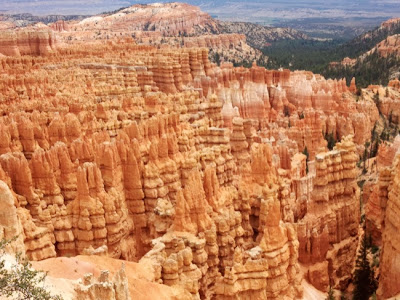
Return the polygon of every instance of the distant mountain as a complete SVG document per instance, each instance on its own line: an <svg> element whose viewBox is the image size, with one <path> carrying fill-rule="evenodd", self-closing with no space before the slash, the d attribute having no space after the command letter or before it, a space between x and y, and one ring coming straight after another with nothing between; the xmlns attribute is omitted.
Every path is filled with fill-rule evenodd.
<svg viewBox="0 0 400 300"><path fill-rule="evenodd" d="M355 76L359 86L365 86L369 84L379 84L386 85L390 79L400 78L400 18L392 19L382 23L378 28L367 32L347 43L339 47L336 52L342 62L336 62L330 63L329 67L324 72L326 76L335 77L345 77L348 80Z"/></svg>
<svg viewBox="0 0 400 300"><path fill-rule="evenodd" d="M371 51L375 51L376 50L378 52L380 56L385 57L386 57L390 55L396 55L398 58L400 55L400 34L396 34L394 35L389 36L384 40L382 41L374 47Z"/></svg>
<svg viewBox="0 0 400 300"><path fill-rule="evenodd" d="M268 27L257 24L245 22L225 22L215 19L207 13L203 12L199 7L179 2L168 3L138 4L128 7L124 7L111 11L102 13L94 16L64 16L60 15L36 16L29 14L0 15L0 22L3 22L1 28L5 29L11 27L11 23L18 27L25 26L40 22L45 24L49 24L61 21L72 21L65 25L55 27L64 29L68 28L75 30L88 32L92 31L97 38L102 38L102 34L109 34L109 32L131 32L132 36L136 36L136 31L143 31L154 38L157 34L163 37L194 37L202 35L225 34L240 34L245 36L248 44L254 48L259 49L281 40L304 40L309 38L304 34L290 28ZM196 4L201 4L200 1Z"/></svg>
<svg viewBox="0 0 400 300"><path fill-rule="evenodd" d="M37 16L27 13L20 14L0 14L0 22L5 22L12 23L16 26L21 27L40 22L46 24L53 23L58 21L81 20L89 16L79 15L53 15L41 16Z"/></svg>
<svg viewBox="0 0 400 300"><path fill-rule="evenodd" d="M384 20L400 15L400 6L396 0L354 0L350 1L344 0L329 1L305 0L300 1L296 0L253 0L249 1L241 0L218 1L206 0L183 0L189 4L198 6L213 17L220 20L250 22L271 25L278 27L289 27L305 32L310 36L324 38L337 38L338 36L351 38L357 34L375 26ZM156 2L172 2L168 0L95 0L81 1L67 0L59 1L37 0L33 1L19 0L0 0L0 9L10 14L27 12L38 15L56 14L65 15L94 15L106 11L112 11L124 6L136 4L148 4Z"/></svg>
<svg viewBox="0 0 400 300"><path fill-rule="evenodd" d="M67 27L74 31L83 31L87 37L91 31L94 39L101 39L103 35L110 36L110 31L121 36L121 32L133 36L140 43L164 43L173 44L180 43L187 46L199 45L210 49L210 59L215 62L222 60L230 61L237 65L244 65L249 66L255 60L265 61L259 50L280 40L303 40L310 39L304 34L290 28L269 27L245 22L224 22L216 19L204 12L197 6L176 2L168 3L138 4L87 18L78 23L74 22ZM221 35L221 41L211 41L209 35ZM220 45L224 44L225 49L222 53Z"/></svg>
<svg viewBox="0 0 400 300"><path fill-rule="evenodd" d="M364 33L349 41L339 40L340 39L324 41L308 39L302 40L281 40L276 42L270 46L262 49L264 55L268 57L268 61L264 66L271 69L282 68L287 68L293 70L306 70L323 75L328 78L335 78L337 79L346 78L348 85L354 76L359 87L365 87L370 84L380 84L385 85L392 79L399 78L400 74L400 18L387 20L374 29Z"/></svg>
<svg viewBox="0 0 400 300"><path fill-rule="evenodd" d="M219 33L217 27L217 21L213 19L210 15L204 12L198 7L183 3L178 2L143 4L138 4L128 7L116 10L109 13L99 15L89 18L84 21L86 26L88 25L95 28L101 27L106 29L119 30L159 32L164 36L194 36L202 34L210 34Z"/></svg>
<svg viewBox="0 0 400 300"><path fill-rule="evenodd" d="M162 32L163 36L176 36L174 35L195 36L205 34L228 34L235 33L245 35L249 44L255 48L260 49L271 43L281 40L308 39L306 35L290 28L268 27L256 24L245 22L226 22L218 20L203 11L198 7L183 3L173 2L171 3L159 4L155 3L151 4L139 4L105 13L101 14L103 18L102 22L106 22L111 28L121 28L124 26L137 30ZM113 20L110 22L105 20Z"/></svg>
<svg viewBox="0 0 400 300"><path fill-rule="evenodd" d="M178 2L166 3L138 4L89 17L82 20L60 21L47 26L57 32L58 40L66 44L77 41L88 43L101 40L134 38L135 42L141 45L154 45L158 47L165 45L190 48L197 47L208 48L210 58L213 62L218 63L225 61L231 62L235 65L243 65L250 66L253 61L263 60L262 53L258 50L253 48L247 44L245 34L227 33L223 31L220 22L216 20L196 6ZM44 24L39 24L42 29Z"/></svg>
<svg viewBox="0 0 400 300"><path fill-rule="evenodd" d="M377 44L381 42L390 36L397 34L400 34L400 17L395 19L391 19L382 23L380 26L363 34L344 44L336 49L337 56L344 58L345 57L356 58L361 55L374 48Z"/></svg>
<svg viewBox="0 0 400 300"><path fill-rule="evenodd" d="M272 43L281 40L304 40L310 38L306 35L296 30L289 28L268 27L257 24L245 22L226 22L220 21L219 24L220 31L224 33L237 33L246 35L248 44L255 48L260 49L270 45Z"/></svg>

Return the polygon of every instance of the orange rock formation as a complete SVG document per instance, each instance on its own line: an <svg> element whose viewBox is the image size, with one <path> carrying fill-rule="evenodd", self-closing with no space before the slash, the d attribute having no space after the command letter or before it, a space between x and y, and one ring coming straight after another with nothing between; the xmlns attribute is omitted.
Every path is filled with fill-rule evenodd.
<svg viewBox="0 0 400 300"><path fill-rule="evenodd" d="M52 53L56 50L56 39L52 31L36 31L20 30L18 31L0 31L0 55L11 56L32 55L46 55Z"/></svg>
<svg viewBox="0 0 400 300"><path fill-rule="evenodd" d="M345 287L350 279L357 247L359 217L359 190L356 180L357 174L356 163L358 158L355 152L355 146L349 137L345 137L334 150L326 153L321 153L316 156L316 171L311 199L307 206L307 214L299 223L298 231L300 245L299 252L299 261L309 266L308 271L308 278L313 285L321 289L326 289L333 282L334 286ZM328 264L333 267L328 269Z"/></svg>
<svg viewBox="0 0 400 300"><path fill-rule="evenodd" d="M400 173L398 155L396 158L391 176L390 185L389 184L384 220L384 227L382 235L382 244L383 242L380 264L380 274L379 286L377 294L380 299L386 299L397 295L400 291L398 283L400 272L398 261L400 253L400 244L398 232L399 228L399 217L398 219L399 211L399 175Z"/></svg>
<svg viewBox="0 0 400 300"><path fill-rule="evenodd" d="M166 291L177 290L176 299L247 299L251 297L274 299L301 299L302 293L300 264L305 266L305 278L324 292L329 284L343 290L350 281L358 239L359 210L356 163L379 115L374 103L367 95L356 102L353 85L347 88L344 80L329 80L310 72L264 69L254 64L251 68L235 67L229 63L222 63L220 67L210 63L208 46L215 44L225 49L244 42L241 36L205 36L201 34L183 39L188 47L158 47L137 44L130 39L113 39L88 42L92 28L113 32L156 28L162 35L191 34L201 27L210 33L214 26L209 16L189 7L184 15L175 9L186 5L173 3L164 5L134 6L114 15L89 18L78 23L52 25L52 35L14 33L3 38L6 57L0 57L0 104L0 181L0 195L9 214L0 216L0 232L7 237L23 232L16 246L33 261L85 254L100 254L107 258L138 262L145 270L152 287L163 283ZM87 277L76 292L79 297L97 297L99 292L109 293L111 299L128 299L122 272L115 285L108 281L104 272L98 283ZM333 151L328 152L324 134L331 133L340 142ZM390 107L395 107L398 85L392 81ZM149 8L164 11L168 18L148 15ZM62 41L54 52L53 34ZM28 39L35 36L38 45L31 44ZM383 233L383 246L390 245ZM385 278L381 285L393 284ZM64 43L67 36L72 36L70 43Z"/></svg>

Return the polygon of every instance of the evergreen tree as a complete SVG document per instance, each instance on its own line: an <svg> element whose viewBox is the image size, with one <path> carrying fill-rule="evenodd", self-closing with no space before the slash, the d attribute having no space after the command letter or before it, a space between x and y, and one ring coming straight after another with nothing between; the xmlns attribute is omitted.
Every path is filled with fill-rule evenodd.
<svg viewBox="0 0 400 300"><path fill-rule="evenodd" d="M379 146L379 140L376 141L372 144L371 145L370 156L371 158L376 156L378 152Z"/></svg>
<svg viewBox="0 0 400 300"><path fill-rule="evenodd" d="M353 280L354 286L353 296L353 300L368 300L370 296L374 293L377 288L377 283L374 277L374 271L371 267L367 257L368 251L367 247L368 241L365 234L357 257L356 263L356 267Z"/></svg>
<svg viewBox="0 0 400 300"><path fill-rule="evenodd" d="M284 115L285 117L289 117L290 116L290 112L289 107L285 105L284 108Z"/></svg>
<svg viewBox="0 0 400 300"><path fill-rule="evenodd" d="M213 59L215 59L215 63L219 66L220 66L221 60L220 55L217 51L215 54L215 58Z"/></svg>
<svg viewBox="0 0 400 300"><path fill-rule="evenodd" d="M341 293L340 300L347 300L346 294L342 291Z"/></svg>
<svg viewBox="0 0 400 300"><path fill-rule="evenodd" d="M306 171L307 175L309 170L308 169L309 153L306 145L302 153L306 156Z"/></svg>
<svg viewBox="0 0 400 300"><path fill-rule="evenodd" d="M374 101L378 109L379 113L381 113L380 110L380 97L378 91L377 91L373 98Z"/></svg>
<svg viewBox="0 0 400 300"><path fill-rule="evenodd" d="M6 262L4 258L5 251L5 247L15 239L9 240L0 240L0 298L5 298L23 300L62 300L62 296L52 296L43 286L46 274L33 269L30 262L18 255L16 257L16 263L10 267L6 267Z"/></svg>
<svg viewBox="0 0 400 300"><path fill-rule="evenodd" d="M376 130L377 122L375 122L374 126L371 132L371 139L373 142L378 138L378 134Z"/></svg>
<svg viewBox="0 0 400 300"><path fill-rule="evenodd" d="M329 286L328 296L327 296L326 300L335 300L333 288L332 290L332 286Z"/></svg>
<svg viewBox="0 0 400 300"><path fill-rule="evenodd" d="M324 137L325 139L328 143L327 147L328 147L329 150L333 150L334 146L336 145L336 141L334 137L333 132L329 133L329 134L326 132Z"/></svg>
<svg viewBox="0 0 400 300"><path fill-rule="evenodd" d="M368 158L369 153L368 152L368 147L370 146L370 142L366 142L364 146L365 146L363 155L362 159L363 163L363 174L367 173L366 165L366 161Z"/></svg>
<svg viewBox="0 0 400 300"><path fill-rule="evenodd" d="M388 117L389 126L392 126L393 120L393 110L391 110Z"/></svg>

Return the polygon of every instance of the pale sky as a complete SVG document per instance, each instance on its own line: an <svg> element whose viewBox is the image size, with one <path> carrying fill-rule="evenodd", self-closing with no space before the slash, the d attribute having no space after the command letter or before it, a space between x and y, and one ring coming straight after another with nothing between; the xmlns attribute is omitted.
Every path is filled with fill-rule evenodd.
<svg viewBox="0 0 400 300"><path fill-rule="evenodd" d="M255 0L251 1L241 0L222 0L218 1L202 0L189 0L185 1L180 1L200 6L203 10L212 14L225 13L234 14L237 12L239 14L244 12L251 8L268 16L268 12L278 17L286 17L290 18L288 11L302 10L303 16L308 17L323 17L338 13L350 17L365 16L389 16L400 17L400 0L336 0L332 1L308 0ZM35 0L31 1L23 0L0 0L0 10L15 13L19 13L24 12L38 15L51 14L94 14L106 11L114 10L121 7L125 7L137 3L166 2L172 2L170 1L160 0L156 1L142 0L137 1L133 0L89 0L85 1L73 0Z"/></svg>

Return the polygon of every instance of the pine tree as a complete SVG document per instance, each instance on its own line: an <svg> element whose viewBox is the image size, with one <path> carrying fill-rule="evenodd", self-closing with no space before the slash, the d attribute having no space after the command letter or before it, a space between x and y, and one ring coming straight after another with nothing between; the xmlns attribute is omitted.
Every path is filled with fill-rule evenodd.
<svg viewBox="0 0 400 300"><path fill-rule="evenodd" d="M377 91L374 96L373 99L373 100L376 105L378 109L379 113L381 113L380 108L380 102L381 104L379 92Z"/></svg>
<svg viewBox="0 0 400 300"><path fill-rule="evenodd" d="M374 293L377 288L377 283L374 277L374 271L371 267L367 257L368 251L367 247L368 241L365 234L357 257L356 263L356 267L353 280L354 286L353 296L353 300L368 300L370 296Z"/></svg>
<svg viewBox="0 0 400 300"><path fill-rule="evenodd" d="M23 258L18 253L16 256L16 263L10 267L6 267L6 262L4 258L5 250L6 246L15 240L15 238L10 240L0 240L0 298L27 300L62 300L62 297L58 295L54 296L52 295L43 287L46 276L46 274L42 272L33 269L29 261Z"/></svg>
<svg viewBox="0 0 400 300"><path fill-rule="evenodd" d="M326 300L335 300L333 288L332 290L332 286L329 286L328 296L327 296Z"/></svg>
<svg viewBox="0 0 400 300"><path fill-rule="evenodd" d="M327 146L329 150L333 150L334 146L336 145L336 141L334 137L333 132L329 133L329 134L326 132L324 137L327 142L328 142Z"/></svg>
<svg viewBox="0 0 400 300"><path fill-rule="evenodd" d="M284 108L283 113L284 111L284 115L285 117L289 117L290 116L290 112L289 107L285 105Z"/></svg>
<svg viewBox="0 0 400 300"><path fill-rule="evenodd" d="M302 153L306 156L307 162L309 158L309 153L306 145Z"/></svg>
<svg viewBox="0 0 400 300"><path fill-rule="evenodd" d="M306 171L307 175L309 170L308 169L309 153L306 145L302 153L306 156Z"/></svg>
<svg viewBox="0 0 400 300"><path fill-rule="evenodd" d="M388 117L389 126L392 126L393 120L393 110L391 110Z"/></svg>
<svg viewBox="0 0 400 300"><path fill-rule="evenodd" d="M364 146L365 146L363 155L362 159L363 163L363 174L367 173L366 165L366 161L368 158L369 153L368 152L368 147L370 146L370 142L366 142Z"/></svg>

